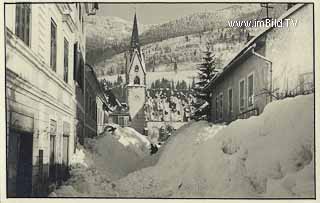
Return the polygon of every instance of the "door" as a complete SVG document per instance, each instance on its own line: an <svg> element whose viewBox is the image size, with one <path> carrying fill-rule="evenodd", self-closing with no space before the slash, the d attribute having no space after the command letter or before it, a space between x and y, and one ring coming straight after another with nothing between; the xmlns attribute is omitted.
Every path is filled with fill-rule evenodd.
<svg viewBox="0 0 320 203"><path fill-rule="evenodd" d="M63 171L63 180L66 180L68 177L68 172L69 156L68 158L69 150L69 136L63 136L63 156L62 163L63 167L62 165Z"/></svg>
<svg viewBox="0 0 320 203"><path fill-rule="evenodd" d="M7 173L8 181L8 197L30 197L32 192L32 156L33 138L32 133L18 131L10 129L8 152L8 169Z"/></svg>
<svg viewBox="0 0 320 203"><path fill-rule="evenodd" d="M57 122L54 120L50 120L50 141L49 158L49 176L50 182L55 183L56 179L56 170L55 159L56 149L56 138L57 126Z"/></svg>
<svg viewBox="0 0 320 203"><path fill-rule="evenodd" d="M51 182L55 182L56 178L55 161L55 135L50 135L50 151L49 158L50 156L49 161L49 177Z"/></svg>
<svg viewBox="0 0 320 203"><path fill-rule="evenodd" d="M32 150L33 138L32 134L28 133L22 133L24 134L20 134L19 145L18 161L17 170L17 197L27 197L31 196L32 190Z"/></svg>

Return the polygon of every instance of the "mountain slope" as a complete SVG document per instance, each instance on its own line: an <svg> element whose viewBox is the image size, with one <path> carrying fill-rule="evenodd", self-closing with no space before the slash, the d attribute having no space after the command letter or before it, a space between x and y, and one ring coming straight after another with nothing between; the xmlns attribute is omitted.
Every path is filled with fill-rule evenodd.
<svg viewBox="0 0 320 203"><path fill-rule="evenodd" d="M145 25L139 24L140 40L141 44L144 45L176 37L200 33L207 31L214 30L218 28L222 28L227 26L227 20L246 19L258 18L261 13L261 9L258 4L244 4L242 5L236 5L223 9L212 12L206 12L196 13L158 25ZM88 62L94 65L103 60L112 56L123 52L128 49L128 48L132 26L132 22L126 21L120 18L114 17L91 16L86 20L87 26L87 55Z"/></svg>
<svg viewBox="0 0 320 203"><path fill-rule="evenodd" d="M236 4L226 8L212 12L201 12L182 17L159 25L139 25L140 39L146 58L146 67L149 72L167 71L171 71L176 63L179 70L190 70L194 68L196 64L200 62L202 58L201 52L206 48L208 42L217 58L219 67L234 54L247 40L248 33L254 33L256 28L228 28L228 20L246 20L261 19L266 16L266 11L261 8L259 4L244 4L238 5ZM87 56L88 62L97 67L96 70L98 76L120 74L124 72L124 53L128 48L132 26L131 23L118 18L110 19L95 19L101 17L92 17L89 26L87 34ZM285 11L286 4L278 4L269 12L269 16L275 18Z"/></svg>
<svg viewBox="0 0 320 203"><path fill-rule="evenodd" d="M122 51L127 47L127 41L131 35L132 29L132 22L127 21L121 18L112 16L89 16L86 20L86 38L87 58L89 63L93 64L97 61L101 60L101 57L111 56ZM139 31L142 32L150 27L139 23Z"/></svg>

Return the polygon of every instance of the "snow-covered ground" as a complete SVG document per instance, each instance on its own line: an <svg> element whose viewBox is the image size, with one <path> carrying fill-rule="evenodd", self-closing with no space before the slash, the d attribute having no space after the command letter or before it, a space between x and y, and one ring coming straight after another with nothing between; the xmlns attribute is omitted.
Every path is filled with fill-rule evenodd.
<svg viewBox="0 0 320 203"><path fill-rule="evenodd" d="M313 94L274 102L268 105L260 116L250 118L246 120L237 120L226 127L218 126L209 127L207 122L196 122L181 130L167 146L158 163L154 166L132 173L115 183L120 190L118 191L121 196L140 197L314 197L314 101Z"/></svg>
<svg viewBox="0 0 320 203"><path fill-rule="evenodd" d="M152 197L252 197L314 197L314 94L272 102L267 106L261 115L244 120L237 120L227 126L210 124L204 121L197 122L193 121L181 127L161 150L159 161L155 165L133 172L126 176L118 176L111 180L103 178L110 176L109 164L115 164L119 167L131 167L129 158L117 157L118 162L107 161L104 171L102 167L96 167L91 171L93 163L88 163L89 167L78 167L78 170L89 170L80 173L81 177L73 176L66 185L56 191L53 195L62 196L70 196L67 194L93 196ZM106 158L113 152L113 143L108 144L99 141L104 148L101 152L106 152L102 157ZM82 188L77 184L73 185L71 180L87 182L89 186ZM100 185L98 189L93 190L95 182ZM125 163L119 166L120 160ZM78 157L84 157L80 153ZM97 160L92 160L95 164Z"/></svg>
<svg viewBox="0 0 320 203"><path fill-rule="evenodd" d="M111 182L125 176L131 172L139 169L148 163L146 162L146 158L150 156L150 143L147 138L130 127L123 128L113 125L118 128L112 134L107 132L102 136L95 139L86 138L84 146L79 145L70 163L72 168L71 173L71 178L51 194L49 196L66 196L70 197L85 196L117 196L117 192L113 190L114 184Z"/></svg>

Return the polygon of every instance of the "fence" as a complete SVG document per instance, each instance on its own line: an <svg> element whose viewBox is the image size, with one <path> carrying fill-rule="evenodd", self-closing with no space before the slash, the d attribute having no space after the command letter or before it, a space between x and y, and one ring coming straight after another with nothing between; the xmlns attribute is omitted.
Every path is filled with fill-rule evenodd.
<svg viewBox="0 0 320 203"><path fill-rule="evenodd" d="M228 124L238 119L246 119L252 116L256 116L259 115L260 111L259 112L259 107L258 109L257 107L252 109L239 113L241 114L235 115L237 116L229 117L231 118L227 120L226 124Z"/></svg>

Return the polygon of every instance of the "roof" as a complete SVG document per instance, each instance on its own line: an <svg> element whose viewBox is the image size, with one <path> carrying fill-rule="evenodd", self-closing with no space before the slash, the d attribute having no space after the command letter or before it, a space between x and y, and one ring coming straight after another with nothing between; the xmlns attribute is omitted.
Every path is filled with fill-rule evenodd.
<svg viewBox="0 0 320 203"><path fill-rule="evenodd" d="M138 49L139 53L140 51L140 44L139 39L138 26L136 14L135 12L134 19L132 33L130 46L131 52L135 49Z"/></svg>
<svg viewBox="0 0 320 203"><path fill-rule="evenodd" d="M234 65L241 59L248 54L250 50L256 47L256 43L270 31L274 29L275 28L270 26L262 30L258 35L254 37L244 45L244 47L238 52L235 55L232 59L228 61L224 67L222 72L215 77L211 79L209 83L204 87L206 90L212 87L212 85L216 83L217 81L223 77L228 70L235 67ZM301 8L307 4L297 4L291 8L281 16L277 20L281 20L285 19L297 11Z"/></svg>
<svg viewBox="0 0 320 203"><path fill-rule="evenodd" d="M88 63L84 64L89 68L89 70L91 73L94 79L94 81L96 84L99 91L97 92L97 96L101 98L102 102L106 104L107 102L104 91L102 88L100 83L97 77L93 67L89 64Z"/></svg>

